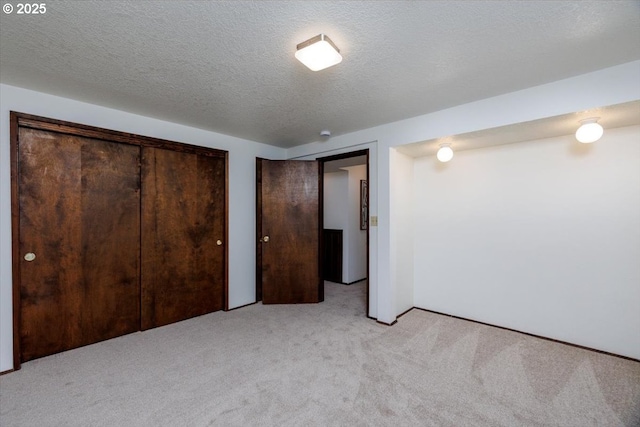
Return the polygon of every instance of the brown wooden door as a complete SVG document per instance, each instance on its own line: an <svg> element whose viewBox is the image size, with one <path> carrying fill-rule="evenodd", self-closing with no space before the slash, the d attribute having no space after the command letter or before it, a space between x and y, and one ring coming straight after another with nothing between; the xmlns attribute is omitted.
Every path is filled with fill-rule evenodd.
<svg viewBox="0 0 640 427"><path fill-rule="evenodd" d="M139 162L140 147L21 127L18 133L17 171L19 227L18 255L20 306L19 326L20 360L25 361L139 330L139 254L140 247Z"/></svg>
<svg viewBox="0 0 640 427"><path fill-rule="evenodd" d="M265 304L288 303L316 303L324 300L324 289L321 277L319 257L320 252L321 220L320 192L322 188L321 176L319 163L314 161L274 161L259 159L257 165L258 217L257 226L259 245L257 253L258 273L257 295Z"/></svg>
<svg viewBox="0 0 640 427"><path fill-rule="evenodd" d="M167 324L222 309L225 303L225 248L226 163L225 158L154 148L144 147L142 167L142 275L141 326L143 330Z"/></svg>

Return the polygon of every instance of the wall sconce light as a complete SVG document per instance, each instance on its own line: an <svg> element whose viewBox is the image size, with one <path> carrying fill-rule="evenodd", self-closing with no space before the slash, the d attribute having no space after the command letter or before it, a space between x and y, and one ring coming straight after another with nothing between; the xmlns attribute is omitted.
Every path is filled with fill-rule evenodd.
<svg viewBox="0 0 640 427"><path fill-rule="evenodd" d="M577 140L582 143L591 143L596 141L600 139L603 134L603 127L599 124L597 122L599 118L597 117L595 118L591 118L585 119L580 121L581 125L577 130L575 135Z"/></svg>
<svg viewBox="0 0 640 427"><path fill-rule="evenodd" d="M336 45L324 34L323 33L297 45L297 50L294 56L306 66L313 71L318 71L340 63L342 58Z"/></svg>
<svg viewBox="0 0 640 427"><path fill-rule="evenodd" d="M437 153L437 159L441 162L447 162L451 160L454 154L452 149L449 143L442 143Z"/></svg>

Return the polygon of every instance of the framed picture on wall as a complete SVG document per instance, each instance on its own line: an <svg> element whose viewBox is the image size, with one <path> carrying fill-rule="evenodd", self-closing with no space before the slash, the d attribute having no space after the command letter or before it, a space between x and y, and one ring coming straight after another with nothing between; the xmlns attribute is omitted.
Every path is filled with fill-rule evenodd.
<svg viewBox="0 0 640 427"><path fill-rule="evenodd" d="M368 184L366 180L360 180L360 230L368 230Z"/></svg>

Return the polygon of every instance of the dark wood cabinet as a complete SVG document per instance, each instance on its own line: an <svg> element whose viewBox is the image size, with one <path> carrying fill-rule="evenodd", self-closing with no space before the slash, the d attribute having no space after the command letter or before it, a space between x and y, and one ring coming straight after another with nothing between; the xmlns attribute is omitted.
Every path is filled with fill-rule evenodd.
<svg viewBox="0 0 640 427"><path fill-rule="evenodd" d="M323 229L323 279L329 281L337 283L343 283L343 230L335 229Z"/></svg>
<svg viewBox="0 0 640 427"><path fill-rule="evenodd" d="M14 365L17 370L21 362L133 332L181 320L225 308L227 283L227 211L226 152L11 112L12 223L14 323Z"/></svg>

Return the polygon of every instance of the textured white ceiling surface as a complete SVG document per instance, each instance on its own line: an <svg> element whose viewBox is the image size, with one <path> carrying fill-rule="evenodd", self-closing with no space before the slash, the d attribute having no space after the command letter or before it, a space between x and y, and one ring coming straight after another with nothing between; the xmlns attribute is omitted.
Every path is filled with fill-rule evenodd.
<svg viewBox="0 0 640 427"><path fill-rule="evenodd" d="M329 128L334 136L553 81L640 59L640 1L200 1L49 1L45 15L0 14L0 82L288 148L320 139L318 131ZM343 63L319 72L309 71L293 57L297 44L320 33L326 33L341 50Z"/></svg>

